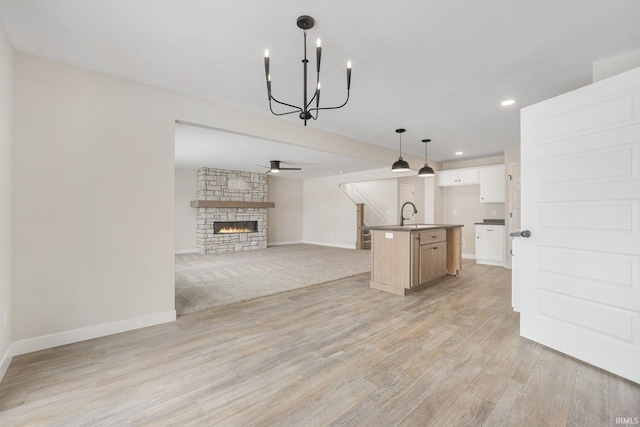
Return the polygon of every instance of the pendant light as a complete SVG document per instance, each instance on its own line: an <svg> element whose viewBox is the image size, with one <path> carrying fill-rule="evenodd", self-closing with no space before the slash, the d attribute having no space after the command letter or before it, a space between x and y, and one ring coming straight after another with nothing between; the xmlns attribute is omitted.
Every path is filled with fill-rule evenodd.
<svg viewBox="0 0 640 427"><path fill-rule="evenodd" d="M435 176L434 175L434 170L430 167L428 166L427 161L427 143L431 141L430 139L423 139L422 142L424 143L425 149L425 163L423 167L419 170L418 176L423 177Z"/></svg>
<svg viewBox="0 0 640 427"><path fill-rule="evenodd" d="M399 153L399 159L393 163L392 168L392 172L406 172L410 170L410 166L402 157L402 148L401 135L407 130L403 129L396 129L395 132L399 134L400 141L399 148L400 148Z"/></svg>

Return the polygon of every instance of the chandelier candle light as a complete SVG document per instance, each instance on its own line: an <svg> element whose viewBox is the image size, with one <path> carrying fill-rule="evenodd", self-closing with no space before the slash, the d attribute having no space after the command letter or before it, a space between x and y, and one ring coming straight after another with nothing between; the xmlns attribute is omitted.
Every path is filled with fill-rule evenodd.
<svg viewBox="0 0 640 427"><path fill-rule="evenodd" d="M310 119L317 120L319 110L338 109L346 105L349 99L351 75L351 60L347 64L347 97L345 101L342 105L333 107L319 107L320 95L320 83L319 79L322 49L320 39L317 39L316 56L316 63L317 74L315 91L312 98L308 100L307 83L307 69L308 65L306 36L307 38L307 30L313 28L315 20L306 14L297 18L297 26L304 31L304 59L302 60L303 66L303 105L300 107L280 101L273 97L271 90L271 79L269 71L269 51L265 49L265 55L264 60L266 81L270 111L277 116L299 113L299 116L304 122L305 127ZM277 113L273 110L272 101L278 104L293 108L294 110L281 113ZM310 107L315 99L315 109Z"/></svg>

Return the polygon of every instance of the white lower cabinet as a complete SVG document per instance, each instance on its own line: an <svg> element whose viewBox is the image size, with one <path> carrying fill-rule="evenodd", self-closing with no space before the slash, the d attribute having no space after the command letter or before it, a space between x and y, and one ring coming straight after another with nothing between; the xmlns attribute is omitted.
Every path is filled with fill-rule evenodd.
<svg viewBox="0 0 640 427"><path fill-rule="evenodd" d="M475 248L476 262L479 264L484 264L504 266L504 225L494 225L476 224L475 228L476 234L476 243Z"/></svg>

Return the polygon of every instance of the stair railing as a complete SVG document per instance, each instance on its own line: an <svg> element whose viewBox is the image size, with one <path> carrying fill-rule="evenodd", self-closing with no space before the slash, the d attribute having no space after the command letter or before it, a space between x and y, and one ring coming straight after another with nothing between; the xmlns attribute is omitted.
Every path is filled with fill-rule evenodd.
<svg viewBox="0 0 640 427"><path fill-rule="evenodd" d="M371 214L378 218L381 222L385 222L386 218L378 212L372 204L356 189L352 185L348 183L339 184L339 188L341 192L353 205L357 207L357 204L360 203L366 206L365 214L364 225L370 225L368 221L366 221L366 214ZM359 200L354 200L353 194Z"/></svg>

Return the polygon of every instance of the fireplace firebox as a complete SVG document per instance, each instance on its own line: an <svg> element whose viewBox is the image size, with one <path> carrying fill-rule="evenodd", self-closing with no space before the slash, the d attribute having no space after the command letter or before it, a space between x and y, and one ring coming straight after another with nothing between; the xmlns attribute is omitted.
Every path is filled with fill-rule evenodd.
<svg viewBox="0 0 640 427"><path fill-rule="evenodd" d="M231 221L229 222L214 222L214 234L224 234L247 233L252 233L258 231L258 221Z"/></svg>

